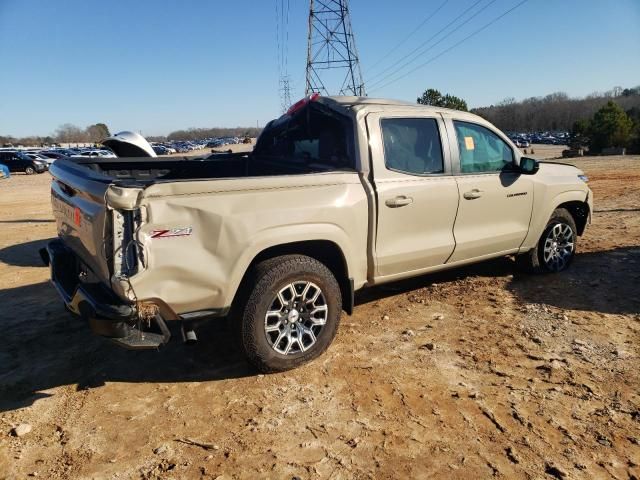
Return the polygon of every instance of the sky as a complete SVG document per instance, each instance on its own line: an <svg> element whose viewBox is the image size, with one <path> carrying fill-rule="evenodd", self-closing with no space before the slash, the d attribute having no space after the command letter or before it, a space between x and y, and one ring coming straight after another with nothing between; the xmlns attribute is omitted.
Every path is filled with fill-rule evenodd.
<svg viewBox="0 0 640 480"><path fill-rule="evenodd" d="M82 127L104 121L112 131L135 130L147 135L165 135L173 130L192 127L262 126L280 114L279 77L283 69L291 78L293 101L304 95L309 0L133 0L0 0L0 135L49 135L66 122ZM464 39L518 4L522 0L350 0L351 20L368 95L412 101L429 87L464 98L471 107L490 105L510 96L519 99L561 91L577 97L618 86L629 87L640 85L640 0L529 0L472 37ZM403 69L400 59L421 45L425 52ZM288 24L276 16L288 2ZM437 35L440 30L473 5L470 11Z"/></svg>

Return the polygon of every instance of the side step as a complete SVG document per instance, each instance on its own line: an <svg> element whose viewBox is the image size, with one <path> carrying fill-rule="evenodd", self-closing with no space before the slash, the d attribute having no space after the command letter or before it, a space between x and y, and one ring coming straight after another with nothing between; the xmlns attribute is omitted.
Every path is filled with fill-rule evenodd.
<svg viewBox="0 0 640 480"><path fill-rule="evenodd" d="M153 318L161 331L161 334L152 332L141 331L136 328L131 328L129 333L125 337L117 338L110 338L111 341L126 349L133 350L139 350L156 349L165 344L169 341L171 335L165 322L158 314Z"/></svg>

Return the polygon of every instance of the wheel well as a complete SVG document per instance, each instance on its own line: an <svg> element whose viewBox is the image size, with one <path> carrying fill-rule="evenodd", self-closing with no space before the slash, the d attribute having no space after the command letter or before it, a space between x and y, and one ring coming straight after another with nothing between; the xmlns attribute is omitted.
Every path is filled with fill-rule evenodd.
<svg viewBox="0 0 640 480"><path fill-rule="evenodd" d="M585 229L588 217L589 217L589 207L586 202L576 201L570 201L572 202L567 202L560 205L555 208L563 208L567 210L572 216L575 222L577 230L578 235L582 235Z"/></svg>
<svg viewBox="0 0 640 480"><path fill-rule="evenodd" d="M333 242L326 240L311 240L307 241L295 242L273 246L266 249L259 253L252 261L244 275L238 291L244 290L253 268L260 262L279 256L295 254L308 256L317 260L324 264L334 275L340 287L343 301L343 308L348 314L352 314L353 306L353 286L348 274L348 270L345 258L343 253L339 246Z"/></svg>

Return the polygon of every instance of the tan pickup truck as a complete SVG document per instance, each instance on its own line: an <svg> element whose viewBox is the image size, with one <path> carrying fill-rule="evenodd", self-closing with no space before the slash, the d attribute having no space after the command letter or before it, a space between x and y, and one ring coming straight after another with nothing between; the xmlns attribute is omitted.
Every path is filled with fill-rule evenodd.
<svg viewBox="0 0 640 480"><path fill-rule="evenodd" d="M237 328L241 346L250 361L264 372L291 369L320 355L335 337L342 309L351 314L357 289L507 255L515 255L516 263L533 272L560 272L569 266L575 254L577 237L583 233L592 211L592 194L581 171L572 166L526 159L503 133L478 116L463 112L371 98L311 96L265 127L251 153L218 154L196 159L154 158L77 159L59 160L52 165L52 201L59 237L40 253L51 268L52 279L69 310L88 320L93 330L128 348L156 348L171 337L166 321L180 321L183 338L195 340L194 325L211 317L228 317Z"/></svg>

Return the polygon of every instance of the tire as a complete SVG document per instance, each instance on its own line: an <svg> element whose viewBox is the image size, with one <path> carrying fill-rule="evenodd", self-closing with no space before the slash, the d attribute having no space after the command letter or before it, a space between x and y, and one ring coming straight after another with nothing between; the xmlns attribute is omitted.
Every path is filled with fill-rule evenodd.
<svg viewBox="0 0 640 480"><path fill-rule="evenodd" d="M577 245L577 228L573 217L565 208L557 208L552 214L535 248L526 253L516 256L516 264L521 270L531 273L557 273L567 269L574 259Z"/></svg>
<svg viewBox="0 0 640 480"><path fill-rule="evenodd" d="M310 257L299 255L286 255L264 261L256 266L245 294L246 302L241 306L242 317L238 324L241 347L248 360L260 371L266 373L286 371L311 361L321 355L331 344L337 332L342 308L341 290L333 274L324 264Z"/></svg>
<svg viewBox="0 0 640 480"><path fill-rule="evenodd" d="M25 168L25 173L28 175L32 175L36 173L35 169L33 167L29 166Z"/></svg>

